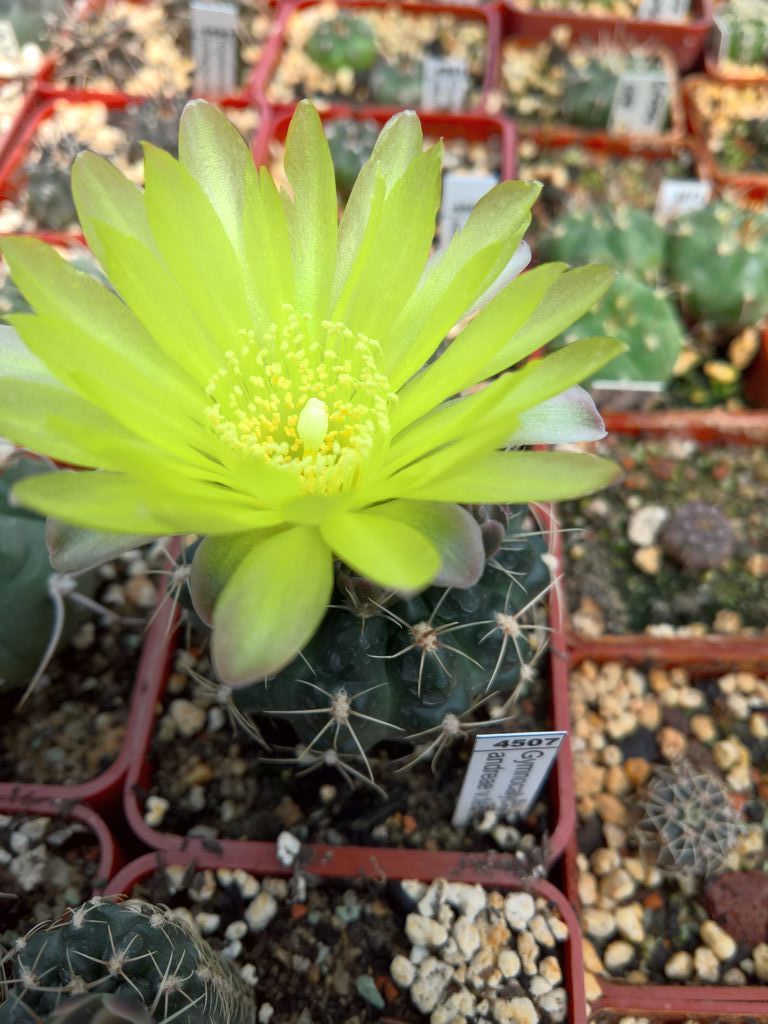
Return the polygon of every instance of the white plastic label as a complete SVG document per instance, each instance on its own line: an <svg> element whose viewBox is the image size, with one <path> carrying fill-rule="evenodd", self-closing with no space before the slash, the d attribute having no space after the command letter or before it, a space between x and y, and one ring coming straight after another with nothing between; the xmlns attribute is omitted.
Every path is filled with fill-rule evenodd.
<svg viewBox="0 0 768 1024"><path fill-rule="evenodd" d="M613 132L659 132L663 130L668 116L670 93L670 82L664 70L654 71L627 71L619 78L613 100L609 122L609 130Z"/></svg>
<svg viewBox="0 0 768 1024"><path fill-rule="evenodd" d="M493 174L473 174L447 173L443 180L443 190L438 232L439 245L443 247L449 243L454 234L464 226L471 212L479 200L498 183L498 177Z"/></svg>
<svg viewBox="0 0 768 1024"><path fill-rule="evenodd" d="M0 58L4 59L13 60L19 56L20 49L17 37L11 21L7 19L0 19Z"/></svg>
<svg viewBox="0 0 768 1024"><path fill-rule="evenodd" d="M455 827L465 826L488 809L497 810L507 818L525 815L535 800L553 765L566 734L563 730L558 732L484 734L476 736L474 747L452 821Z"/></svg>
<svg viewBox="0 0 768 1024"><path fill-rule="evenodd" d="M708 181L701 181L694 179L675 179L670 178L662 180L657 194L655 214L659 220L665 221L681 215L699 210L706 206L712 196L712 184Z"/></svg>
<svg viewBox="0 0 768 1024"><path fill-rule="evenodd" d="M459 111L464 108L469 87L469 74L466 62L462 58L446 57L437 57L426 55L423 61L423 72L421 94L421 107L425 110L436 110Z"/></svg>
<svg viewBox="0 0 768 1024"><path fill-rule="evenodd" d="M662 22L684 20L686 19L690 8L690 0L643 0L638 10L636 17L641 20L649 20Z"/></svg>
<svg viewBox="0 0 768 1024"><path fill-rule="evenodd" d="M237 84L238 41L237 37L238 19L238 9L236 5L212 0L192 0L191 9L192 56L195 62L195 91L202 93L219 95L234 91Z"/></svg>

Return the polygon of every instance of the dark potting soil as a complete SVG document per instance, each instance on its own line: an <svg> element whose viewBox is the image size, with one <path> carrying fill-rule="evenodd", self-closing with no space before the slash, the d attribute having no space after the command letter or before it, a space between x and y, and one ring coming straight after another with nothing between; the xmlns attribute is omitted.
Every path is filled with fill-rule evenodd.
<svg viewBox="0 0 768 1024"><path fill-rule="evenodd" d="M0 815L0 947L9 947L37 923L57 917L69 906L76 906L88 899L99 884L106 884L107 879L97 879L100 851L95 837L83 824L63 817L59 818Z"/></svg>
<svg viewBox="0 0 768 1024"><path fill-rule="evenodd" d="M762 445L712 446L685 439L630 439L613 434L595 448L621 464L626 474L618 484L596 496L562 505L560 511L567 557L566 581L572 624L577 631L590 634L640 632L651 626L670 630L690 626L699 633L713 630L725 633L759 632L768 629L768 465L768 452ZM732 553L715 566L701 570L687 568L661 547L658 536L648 535L646 545L629 540L631 520L649 506L660 506L669 513L691 501L716 505L727 519L733 536Z"/></svg>
<svg viewBox="0 0 768 1024"><path fill-rule="evenodd" d="M275 765L265 759L270 757L293 758L297 738L285 722L260 717L258 724L273 750L268 754L238 726L228 722L214 695L180 672L171 675L151 746L154 770L146 804L148 822L164 831L212 838L273 840L287 827L303 841L334 844L377 845L447 850L522 849L533 865L544 858L542 846L555 825L548 800L538 801L526 821L499 825L494 837L472 828L455 828L451 824L476 729L444 750L433 773L429 757L400 772L403 761L414 758L413 746L390 744L377 748L371 761L374 777L384 794L357 780L352 786L336 770L319 764L306 774L307 762ZM489 722L486 731L533 731L549 727L547 670L545 661L541 673L529 686L529 693L515 704L512 719L499 724ZM194 728L197 715L198 730L190 737L179 735L179 723ZM152 796L161 798L161 818L154 817ZM196 664L204 675L207 671L207 658ZM358 772L365 766L355 762Z"/></svg>
<svg viewBox="0 0 768 1024"><path fill-rule="evenodd" d="M17 690L0 694L0 781L71 785L86 782L104 772L118 756L125 731L129 701L145 633L145 624L156 599L155 588L138 551L105 565L94 598L116 615L105 618L98 611L80 614L80 626L71 639L53 659L43 677L21 709L16 707L22 693Z"/></svg>

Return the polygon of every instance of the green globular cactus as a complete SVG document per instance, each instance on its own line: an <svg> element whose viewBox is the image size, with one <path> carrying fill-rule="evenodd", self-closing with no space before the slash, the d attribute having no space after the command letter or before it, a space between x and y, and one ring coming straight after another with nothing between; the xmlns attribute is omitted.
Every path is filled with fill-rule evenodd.
<svg viewBox="0 0 768 1024"><path fill-rule="evenodd" d="M696 769L684 759L667 767L657 765L640 800L636 836L641 847L654 855L659 867L666 871L697 877L707 877L724 868L729 854L746 828L729 799L728 789L718 777Z"/></svg>
<svg viewBox="0 0 768 1024"><path fill-rule="evenodd" d="M672 375L676 361L685 341L684 328L676 309L666 296L626 274L622 274L616 280L596 308L588 313L562 337L561 342L570 343L579 339L603 335L614 335L626 343L628 350L602 368L596 376L602 380L627 381L668 381Z"/></svg>
<svg viewBox="0 0 768 1024"><path fill-rule="evenodd" d="M620 271L631 273L649 283L654 283L659 279L665 260L666 238L664 228L655 221L652 215L640 209L627 207L615 211L605 204L592 209L571 211L549 232L544 234L537 245L537 253L543 260L561 260L571 263L604 263Z"/></svg>
<svg viewBox="0 0 768 1024"><path fill-rule="evenodd" d="M126 131L130 140L128 159L134 163L142 158L142 142L148 142L178 158L178 146L179 124L183 110L189 98L183 93L170 96L151 97L139 103L132 103L127 107L123 118L117 118L116 122Z"/></svg>
<svg viewBox="0 0 768 1024"><path fill-rule="evenodd" d="M723 44L719 54L720 58L729 60L742 65L760 64L768 62L768 0L731 0L718 9L716 21L721 33Z"/></svg>
<svg viewBox="0 0 768 1024"><path fill-rule="evenodd" d="M745 327L754 325L768 315L768 213L717 202L699 211L682 216L670 226L667 247L667 276L679 295L685 316L714 331L727 333L729 337Z"/></svg>
<svg viewBox="0 0 768 1024"><path fill-rule="evenodd" d="M71 161L62 161L52 150L43 150L36 161L25 168L28 196L28 210L40 229L63 231L69 229L78 220L71 188Z"/></svg>
<svg viewBox="0 0 768 1024"><path fill-rule="evenodd" d="M673 510L663 526L660 536L661 545L666 555L685 568L697 572L703 572L709 569L721 568L730 558L735 548L735 534L730 521L718 506L699 501L686 503Z"/></svg>
<svg viewBox="0 0 768 1024"><path fill-rule="evenodd" d="M591 58L584 67L568 66L563 92L562 105L563 118L567 123L598 130L607 128L619 75L605 63L595 58Z"/></svg>
<svg viewBox="0 0 768 1024"><path fill-rule="evenodd" d="M350 68L356 72L368 71L374 64L378 57L375 34L369 23L363 17L341 10L336 17L320 23L310 37L305 46L305 52L318 65L326 71L333 73L344 68Z"/></svg>
<svg viewBox="0 0 768 1024"><path fill-rule="evenodd" d="M372 70L369 84L372 103L389 107L417 107L421 105L423 74L423 66L421 62L409 57L403 57L394 62L379 61Z"/></svg>
<svg viewBox="0 0 768 1024"><path fill-rule="evenodd" d="M380 131L379 123L371 119L335 118L325 123L324 129L329 145L335 173L338 192L344 198L348 197L363 166L370 157Z"/></svg>
<svg viewBox="0 0 768 1024"><path fill-rule="evenodd" d="M45 1024L159 1024L158 1019L151 1015L146 1006L136 997L130 993L114 994L87 994L71 997L57 1007L45 1020Z"/></svg>
<svg viewBox="0 0 768 1024"><path fill-rule="evenodd" d="M129 1022L145 1024L147 1017L119 1015L127 994L141 1001L157 1024L172 1020L180 1024L255 1024L255 1007L252 991L229 962L217 954L193 928L169 910L137 899L95 898L52 922L36 927L17 943L4 960L8 996L0 1008L0 1024L37 1024L48 1015L62 1024ZM118 995L122 1000L94 1010L94 1017L77 1017L77 1007L65 1013L64 1006L73 994Z"/></svg>
<svg viewBox="0 0 768 1024"><path fill-rule="evenodd" d="M497 506L472 510L479 522L487 559L481 581L466 590L432 587L413 597L394 596L344 571L337 573L335 594L321 628L299 658L274 679L235 691L235 703L242 711L288 719L303 742L316 752L330 751L336 756L361 756L381 741L402 740L419 749L423 738L459 735L463 716L493 693L508 693L532 677L531 663L544 640L532 613L551 584L546 541L540 534L521 530L524 513Z"/></svg>

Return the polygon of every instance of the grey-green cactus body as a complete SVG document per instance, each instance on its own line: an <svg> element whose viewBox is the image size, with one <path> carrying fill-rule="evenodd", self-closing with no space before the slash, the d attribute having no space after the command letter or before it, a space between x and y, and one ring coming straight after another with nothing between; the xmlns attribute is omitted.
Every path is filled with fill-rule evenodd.
<svg viewBox="0 0 768 1024"><path fill-rule="evenodd" d="M336 178L337 189L344 198L348 197L361 170L371 155L380 131L380 125L372 119L334 118L324 125L325 134L328 141Z"/></svg>
<svg viewBox="0 0 768 1024"><path fill-rule="evenodd" d="M133 899L122 902L94 899L54 922L39 926L18 942L5 963L6 974L11 976L8 999L0 1006L0 1024L38 1024L40 1018L57 1012L71 996L84 993L136 996L159 1024L171 1018L179 1024L254 1024L255 1010L252 992L229 962L217 954L193 929L167 909ZM62 1021L69 1021L62 1008Z"/></svg>
<svg viewBox="0 0 768 1024"><path fill-rule="evenodd" d="M110 994L94 994L71 997L57 1007L45 1020L45 1024L158 1024L157 1019L151 1015L147 1008L133 993Z"/></svg>
<svg viewBox="0 0 768 1024"><path fill-rule="evenodd" d="M347 67L357 72L367 71L372 67L378 56L375 35L370 25L363 17L347 11L340 11L336 17L320 23L307 42L305 48L307 55L317 64L325 70L332 73Z"/></svg>
<svg viewBox="0 0 768 1024"><path fill-rule="evenodd" d="M378 61L370 74L370 87L371 99L374 104L390 107L420 107L424 70L422 62L409 57L402 57L396 61Z"/></svg>

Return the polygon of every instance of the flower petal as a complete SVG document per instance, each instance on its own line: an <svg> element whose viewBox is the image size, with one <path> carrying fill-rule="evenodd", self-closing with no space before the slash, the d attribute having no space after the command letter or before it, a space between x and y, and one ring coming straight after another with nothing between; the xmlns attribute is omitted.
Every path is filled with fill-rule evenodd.
<svg viewBox="0 0 768 1024"><path fill-rule="evenodd" d="M224 683L235 686L253 682L275 674L292 660L315 632L326 612L333 586L333 561L331 553L315 529L299 526L273 534L256 543L231 576L215 606L213 618L213 663L217 674Z"/></svg>
<svg viewBox="0 0 768 1024"><path fill-rule="evenodd" d="M78 572L94 568L133 548L141 546L152 540L152 535L110 533L73 527L54 519L49 519L46 524L46 540L52 567L59 572Z"/></svg>
<svg viewBox="0 0 768 1024"><path fill-rule="evenodd" d="M437 586L467 588L477 584L485 569L485 553L480 526L470 513L459 505L443 503L396 500L377 506L376 513L411 525L431 541L441 555L441 568L439 574L432 582Z"/></svg>
<svg viewBox="0 0 768 1024"><path fill-rule="evenodd" d="M378 509L371 512L341 513L322 524L321 531L324 540L339 557L356 572L379 585L401 591L416 591L428 585L437 575L441 568L441 558L435 546L423 533L408 524L382 514Z"/></svg>
<svg viewBox="0 0 768 1024"><path fill-rule="evenodd" d="M190 588L193 605L196 612L204 622L210 625L213 619L214 608L229 579L240 564L255 546L275 530L251 531L240 534L233 534L222 536L206 536L197 548L193 559L190 580Z"/></svg>
<svg viewBox="0 0 768 1024"><path fill-rule="evenodd" d="M525 270L531 262L532 254L529 246L525 241L521 241L508 263L496 280L474 304L468 314L474 314L482 309Z"/></svg>
<svg viewBox="0 0 768 1024"><path fill-rule="evenodd" d="M303 100L297 107L289 127L285 145L284 164L286 175L293 191L293 199L286 202L286 212L294 264L296 307L300 312L323 318L327 316L336 260L338 225L338 212L335 176L329 148L318 113L311 103Z"/></svg>
<svg viewBox="0 0 768 1024"><path fill-rule="evenodd" d="M522 412L519 417L515 430L507 439L507 445L553 444L595 441L605 437L606 432L603 420L590 394L582 387L574 386L560 394Z"/></svg>
<svg viewBox="0 0 768 1024"><path fill-rule="evenodd" d="M417 500L477 503L525 503L537 501L556 501L580 497L603 488L616 481L622 472L619 466L606 459L590 454L566 452L523 452L495 452L482 459L469 461L445 477L435 479L421 487L416 484L407 496Z"/></svg>

